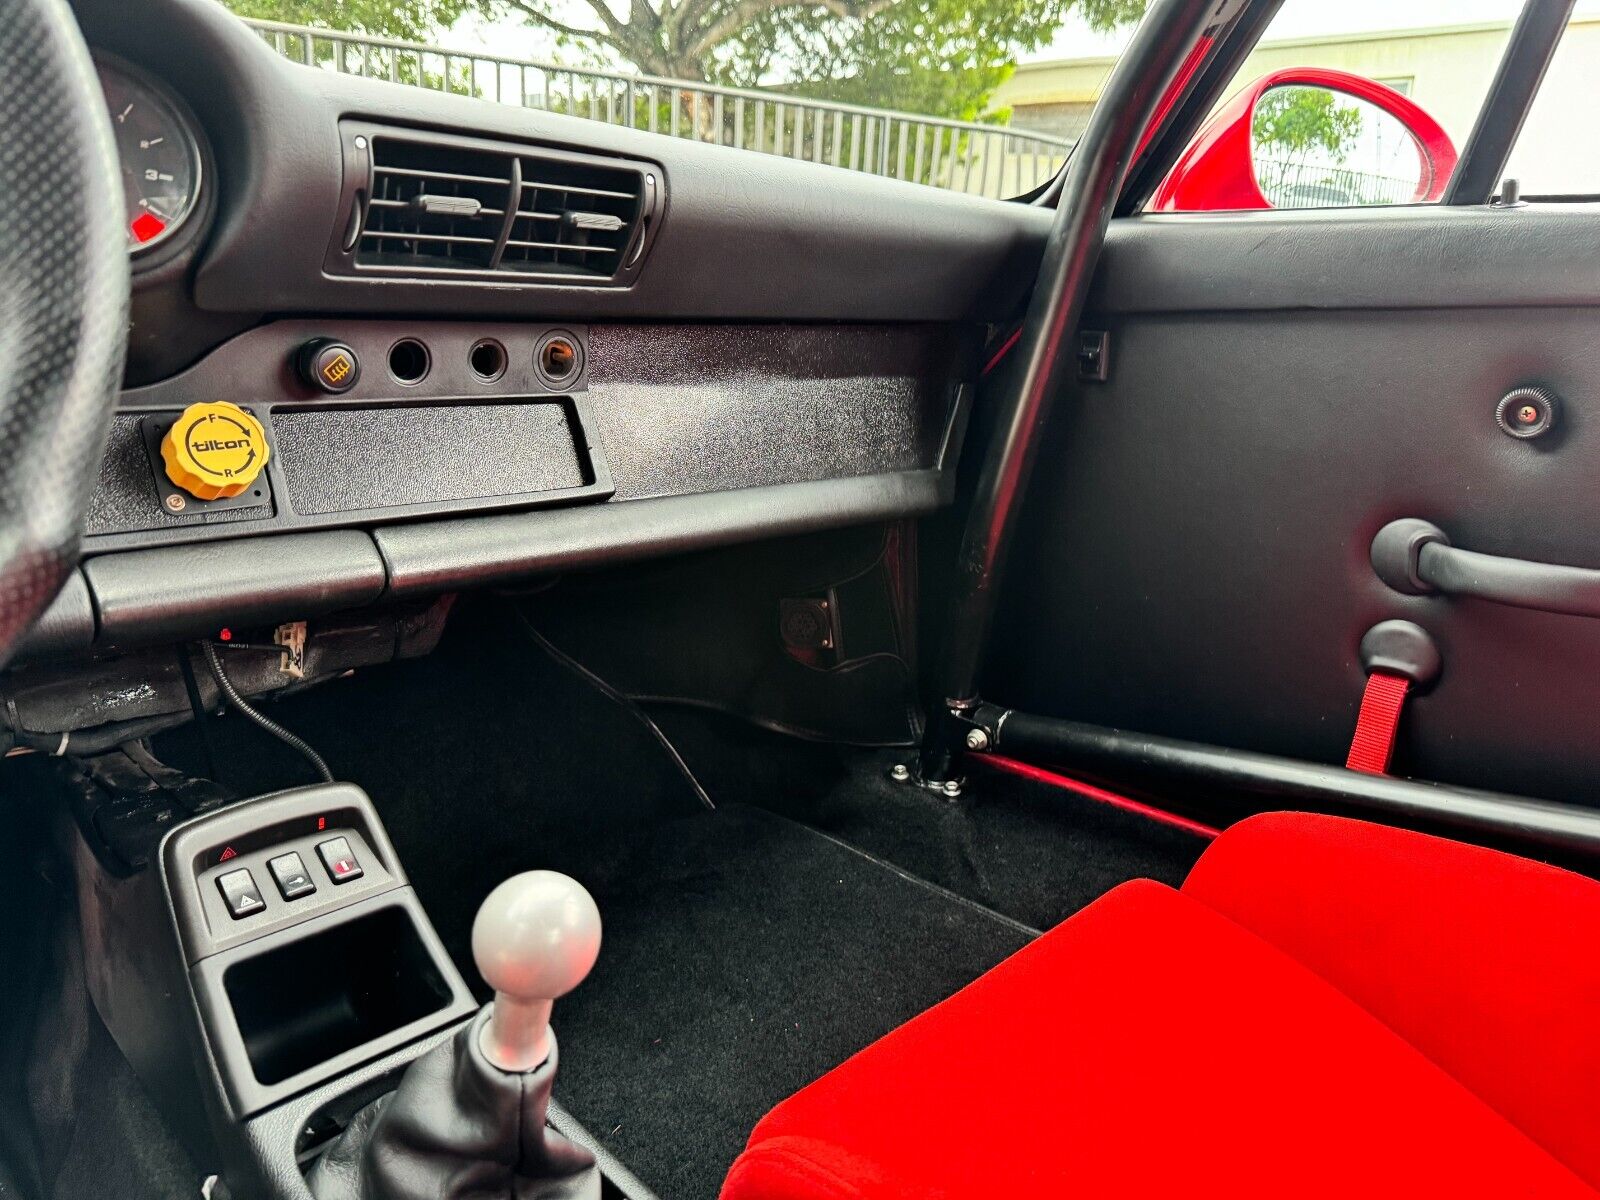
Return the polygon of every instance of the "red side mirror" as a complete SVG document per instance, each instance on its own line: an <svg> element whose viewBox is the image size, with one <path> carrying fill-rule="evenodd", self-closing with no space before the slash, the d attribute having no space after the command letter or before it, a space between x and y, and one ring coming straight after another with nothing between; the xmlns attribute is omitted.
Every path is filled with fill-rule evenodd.
<svg viewBox="0 0 1600 1200"><path fill-rule="evenodd" d="M1211 211L1419 203L1440 200L1457 162L1457 152L1443 127L1414 102L1385 85L1340 70L1294 67L1269 74L1243 90L1218 111L1195 138L1158 189L1149 207L1153 211Z"/></svg>

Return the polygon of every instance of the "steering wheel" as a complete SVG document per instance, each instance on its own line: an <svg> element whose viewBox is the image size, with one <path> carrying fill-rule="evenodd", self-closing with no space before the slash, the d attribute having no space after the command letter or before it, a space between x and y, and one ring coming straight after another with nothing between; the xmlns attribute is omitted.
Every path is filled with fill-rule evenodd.
<svg viewBox="0 0 1600 1200"><path fill-rule="evenodd" d="M121 205L122 187L109 117L87 48L65 0L0 0L0 210L7 218L0 240L0 666L55 596L77 561L85 511L120 384L127 338L129 271Z"/></svg>

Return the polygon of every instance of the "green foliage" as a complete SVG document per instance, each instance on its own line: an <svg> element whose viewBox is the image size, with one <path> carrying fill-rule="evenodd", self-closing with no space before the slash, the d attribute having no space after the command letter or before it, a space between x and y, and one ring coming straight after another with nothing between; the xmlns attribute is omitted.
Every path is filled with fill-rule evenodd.
<svg viewBox="0 0 1600 1200"><path fill-rule="evenodd" d="M837 0L629 0L625 19L605 0L586 0L597 29L559 20L555 7L563 0L479 0L554 30L561 42L629 62L644 72L668 77L754 87L775 75L783 81L776 89L817 98L970 120L984 111L996 88L1008 78L1019 55L1047 45L1072 10L1102 32L1138 19L1148 0Z"/></svg>
<svg viewBox="0 0 1600 1200"><path fill-rule="evenodd" d="M629 0L626 5L603 0L278 0L224 0L240 16L354 31L412 41L429 41L469 11L495 21L517 15L552 32L560 46L576 47L596 64L625 62L648 74L753 87L775 75L784 80L777 90L828 100L969 120L984 114L996 89L1010 76L1018 56L1046 46L1072 11L1102 32L1139 19L1148 0L817 0ZM402 58L397 74L408 79L424 70ZM315 58L325 61L333 51L318 47Z"/></svg>
<svg viewBox="0 0 1600 1200"><path fill-rule="evenodd" d="M1275 150L1296 158L1320 149L1335 163L1343 163L1363 127L1364 115L1360 107L1349 103L1323 87L1293 86L1270 89L1257 103L1252 120L1252 138L1256 148Z"/></svg>
<svg viewBox="0 0 1600 1200"><path fill-rule="evenodd" d="M426 41L451 25L466 12L484 7L480 0L224 0L228 8L242 17L361 32L400 40Z"/></svg>
<svg viewBox="0 0 1600 1200"><path fill-rule="evenodd" d="M482 7L482 0L224 0L228 7L242 17L365 34L404 41L435 43L439 34L468 11ZM422 85L437 90L473 95L474 87L470 67L461 62L447 63L443 55L390 49L367 49L313 36L308 47L304 38L284 34L283 52L295 59L350 73Z"/></svg>
<svg viewBox="0 0 1600 1200"><path fill-rule="evenodd" d="M970 120L982 115L996 89L1011 76L1018 55L1046 46L1075 6L1073 0L898 0L863 18L841 17L818 5L772 5L719 50L715 74L727 82L751 86L774 62L781 63L785 90L820 99ZM1144 0L1091 0L1084 15L1104 26L1138 17Z"/></svg>

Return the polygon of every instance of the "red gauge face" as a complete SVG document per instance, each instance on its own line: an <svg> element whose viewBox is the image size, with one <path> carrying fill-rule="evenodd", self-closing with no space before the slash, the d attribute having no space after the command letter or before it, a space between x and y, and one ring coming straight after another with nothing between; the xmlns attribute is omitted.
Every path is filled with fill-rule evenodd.
<svg viewBox="0 0 1600 1200"><path fill-rule="evenodd" d="M97 71L108 103L120 161L126 201L126 235L131 254L147 251L171 237L196 208L201 182L201 160L195 137L175 106L147 83L114 64L97 59Z"/></svg>

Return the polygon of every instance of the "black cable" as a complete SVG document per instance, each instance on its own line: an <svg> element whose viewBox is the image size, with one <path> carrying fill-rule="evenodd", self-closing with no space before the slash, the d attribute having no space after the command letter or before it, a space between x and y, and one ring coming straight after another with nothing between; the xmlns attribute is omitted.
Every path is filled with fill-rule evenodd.
<svg viewBox="0 0 1600 1200"><path fill-rule="evenodd" d="M616 689L588 668L557 647L541 634L519 607L514 604L510 606L530 638L552 659L586 682L637 720L661 746L702 804L708 811L715 811L717 806L674 745L653 719L632 699Z"/></svg>
<svg viewBox="0 0 1600 1200"><path fill-rule="evenodd" d="M216 754L209 722L210 716L203 701L187 648L179 645L176 650L187 695L199 735L208 772L208 778L218 780L218 755Z"/></svg>
<svg viewBox="0 0 1600 1200"><path fill-rule="evenodd" d="M201 645L209 667L219 687L228 701L240 714L265 731L296 750L310 762L323 782L334 783L334 777L324 759L303 739L272 720L246 702L225 673L213 643L205 640Z"/></svg>

